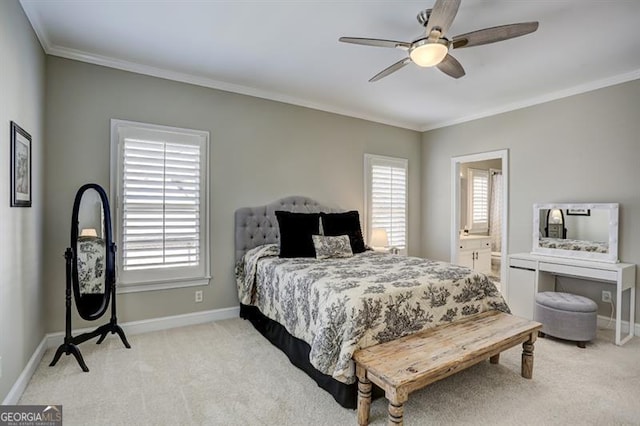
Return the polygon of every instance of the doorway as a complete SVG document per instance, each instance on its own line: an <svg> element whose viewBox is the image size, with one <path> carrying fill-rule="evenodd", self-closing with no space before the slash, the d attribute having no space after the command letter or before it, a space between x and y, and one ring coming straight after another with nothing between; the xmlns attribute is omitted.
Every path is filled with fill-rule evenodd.
<svg viewBox="0 0 640 426"><path fill-rule="evenodd" d="M464 265L485 273L493 278L501 292L506 297L506 285L508 242L508 149L453 157L451 163L452 205L451 230L451 263Z"/></svg>

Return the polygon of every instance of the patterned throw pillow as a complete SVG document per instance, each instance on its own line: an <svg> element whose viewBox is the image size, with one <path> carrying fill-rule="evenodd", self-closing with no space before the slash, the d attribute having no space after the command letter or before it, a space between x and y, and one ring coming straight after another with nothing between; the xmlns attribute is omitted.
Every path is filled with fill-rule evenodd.
<svg viewBox="0 0 640 426"><path fill-rule="evenodd" d="M348 235L332 236L314 235L312 236L317 259L338 258L352 257L353 253Z"/></svg>

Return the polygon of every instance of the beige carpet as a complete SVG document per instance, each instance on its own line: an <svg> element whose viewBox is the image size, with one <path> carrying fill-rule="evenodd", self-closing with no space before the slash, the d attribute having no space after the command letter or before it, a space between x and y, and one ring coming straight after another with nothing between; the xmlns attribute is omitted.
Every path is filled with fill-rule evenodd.
<svg viewBox="0 0 640 426"><path fill-rule="evenodd" d="M356 425L356 412L341 407L245 321L234 319L213 323L145 334L128 336L133 348L126 350L113 334L101 346L88 341L80 346L91 372L83 373L71 356L63 356L56 367L47 367L55 351L48 350L20 401L21 404L63 404L64 425ZM582 350L569 343L549 338L537 340L533 381L520 377L520 347L502 353L499 366L484 362L411 395L405 409L405 425L452 424L485 425L597 425L640 424L640 338L635 338L621 348L612 344L612 332L599 331L598 339ZM372 403L371 424L386 424L386 403L383 398Z"/></svg>

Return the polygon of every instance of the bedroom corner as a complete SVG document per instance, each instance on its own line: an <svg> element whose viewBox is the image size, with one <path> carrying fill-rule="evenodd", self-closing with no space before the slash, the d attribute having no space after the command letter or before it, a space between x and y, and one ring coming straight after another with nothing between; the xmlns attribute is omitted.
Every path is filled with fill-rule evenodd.
<svg viewBox="0 0 640 426"><path fill-rule="evenodd" d="M3 64L0 76L0 146L0 233L2 252L0 256L0 385L0 401L14 404L27 383L21 383L22 389L14 388L14 384L27 365L32 355L44 337L46 298L42 273L43 235L43 172L46 144L44 133L45 71L45 55L18 1L0 1L0 48ZM10 207L10 149L10 137L9 126L12 121L16 123L31 136L31 207Z"/></svg>

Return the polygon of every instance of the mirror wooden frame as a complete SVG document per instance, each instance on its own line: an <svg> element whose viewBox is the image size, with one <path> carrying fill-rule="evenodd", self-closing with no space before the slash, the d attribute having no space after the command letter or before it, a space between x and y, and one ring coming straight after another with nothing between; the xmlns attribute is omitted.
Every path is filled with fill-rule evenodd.
<svg viewBox="0 0 640 426"><path fill-rule="evenodd" d="M619 204L615 203L558 203L554 204L533 204L532 250L532 253L551 256L598 261L610 263L618 263L618 236L619 214ZM539 243L540 233L540 211L549 209L578 210L605 210L609 212L608 231L608 252L606 253L552 248L540 247Z"/></svg>

